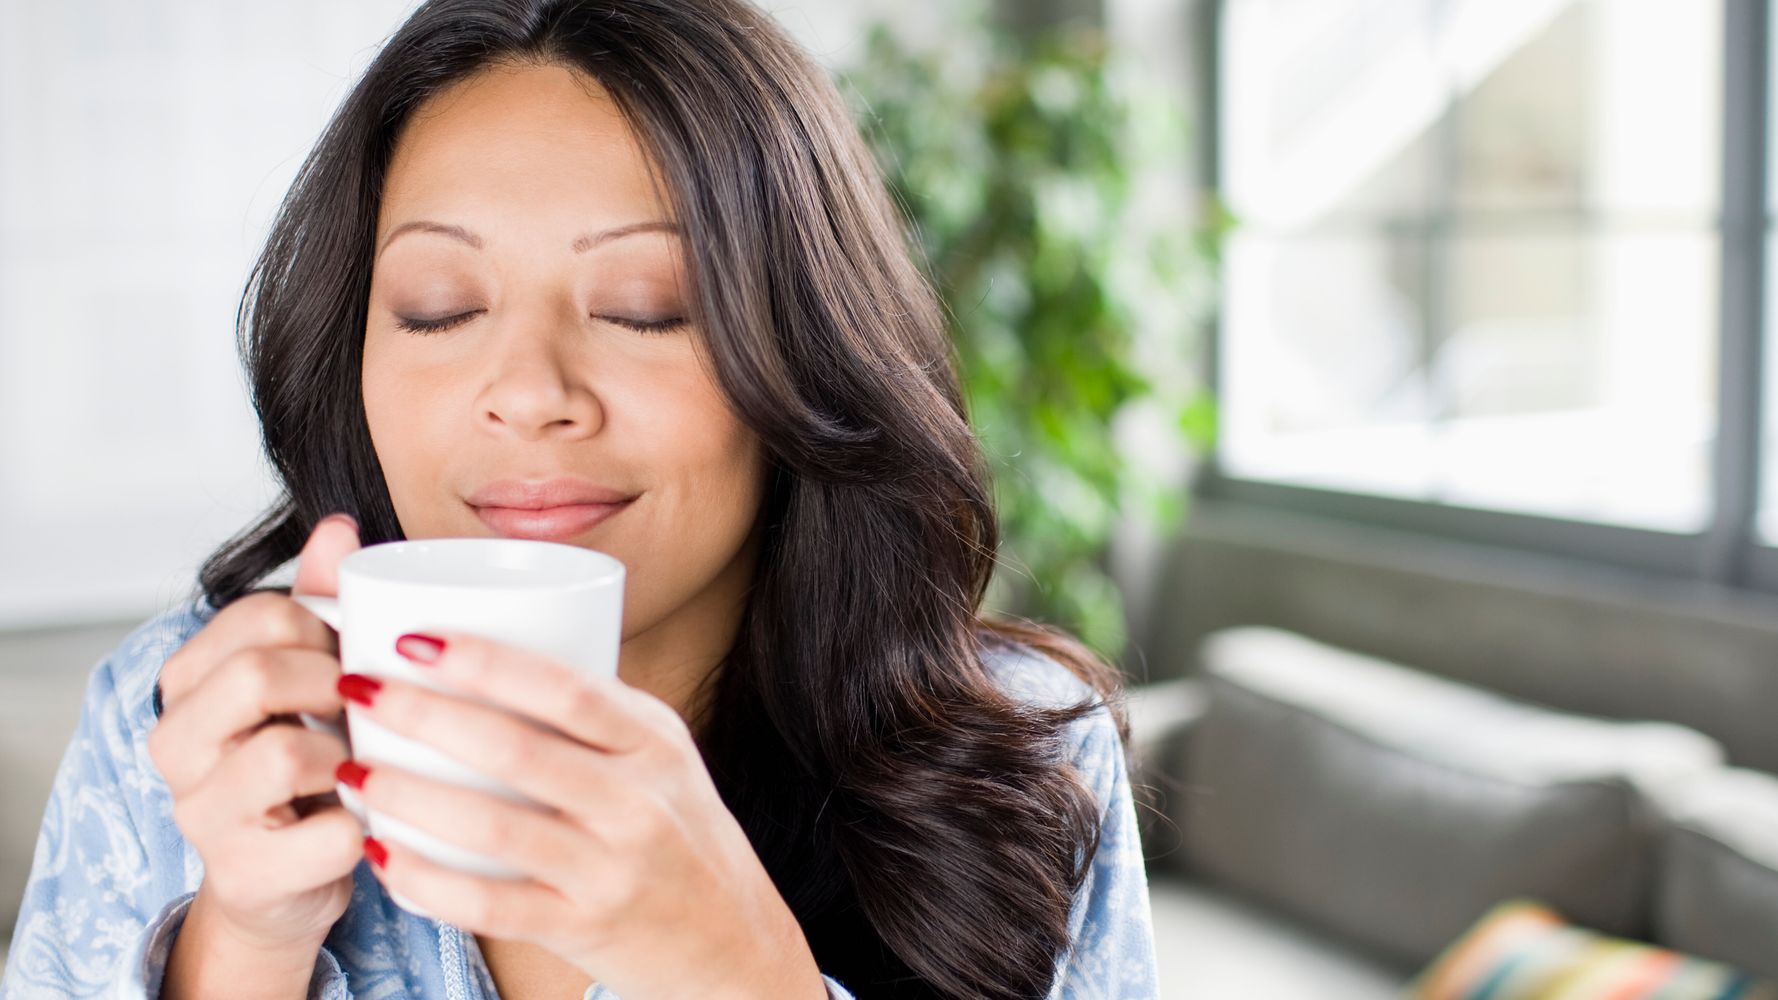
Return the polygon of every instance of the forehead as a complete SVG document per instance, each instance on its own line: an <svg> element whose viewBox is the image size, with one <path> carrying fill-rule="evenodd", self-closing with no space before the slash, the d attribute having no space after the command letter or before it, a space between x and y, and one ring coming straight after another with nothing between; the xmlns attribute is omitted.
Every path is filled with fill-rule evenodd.
<svg viewBox="0 0 1778 1000"><path fill-rule="evenodd" d="M415 111L398 138L385 180L378 232L412 218L430 218L482 231L528 223L568 232L670 216L654 184L654 165L613 99L598 82L580 72L558 65L494 64L424 100Z"/></svg>

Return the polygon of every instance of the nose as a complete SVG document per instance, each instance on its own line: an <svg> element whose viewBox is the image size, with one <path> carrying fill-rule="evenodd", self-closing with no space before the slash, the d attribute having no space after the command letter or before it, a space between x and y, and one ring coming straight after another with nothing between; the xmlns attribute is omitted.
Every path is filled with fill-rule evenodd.
<svg viewBox="0 0 1778 1000"><path fill-rule="evenodd" d="M594 390L577 376L570 358L564 356L564 348L556 327L548 324L527 324L527 329L502 331L499 354L493 361L492 376L477 401L481 422L492 431L525 441L553 437L583 437L595 433L603 422L602 406Z"/></svg>

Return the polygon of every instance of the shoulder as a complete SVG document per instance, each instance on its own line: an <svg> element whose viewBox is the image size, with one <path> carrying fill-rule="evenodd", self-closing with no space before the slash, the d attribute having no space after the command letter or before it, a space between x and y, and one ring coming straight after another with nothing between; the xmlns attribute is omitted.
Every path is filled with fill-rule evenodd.
<svg viewBox="0 0 1778 1000"><path fill-rule="evenodd" d="M1045 708L1065 707L1096 696L1096 691L1060 662L1026 644L1014 642L997 642L984 647L981 655L984 667L996 681L1001 690L1016 699Z"/></svg>
<svg viewBox="0 0 1778 1000"><path fill-rule="evenodd" d="M1079 770L1090 775L1103 774L1122 759L1123 748L1111 707L1099 691L1060 662L1038 650L1021 643L1010 642L987 645L982 652L983 664L1003 692L1030 705L1054 709L1090 702L1096 707L1069 724L1068 737L1069 756Z"/></svg>

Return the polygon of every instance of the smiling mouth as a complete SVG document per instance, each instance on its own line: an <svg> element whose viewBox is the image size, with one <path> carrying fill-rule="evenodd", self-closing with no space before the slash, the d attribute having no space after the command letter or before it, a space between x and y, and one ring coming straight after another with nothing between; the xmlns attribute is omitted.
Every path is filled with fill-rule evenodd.
<svg viewBox="0 0 1778 1000"><path fill-rule="evenodd" d="M582 534L627 508L635 498L620 502L571 504L537 509L486 506L472 508L483 522L503 537L555 541L566 541Z"/></svg>

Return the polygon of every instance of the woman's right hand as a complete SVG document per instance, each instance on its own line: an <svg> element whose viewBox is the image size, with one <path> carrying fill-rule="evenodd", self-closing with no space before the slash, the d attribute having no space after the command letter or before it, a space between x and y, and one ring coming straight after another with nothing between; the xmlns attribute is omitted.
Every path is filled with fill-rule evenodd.
<svg viewBox="0 0 1778 1000"><path fill-rule="evenodd" d="M174 821L204 861L204 877L194 904L242 941L267 949L318 947L351 900L353 870L362 854L363 832L355 816L338 804L300 816L292 800L335 790L335 767L347 758L347 747L335 736L307 728L291 713L304 712L330 719L341 715L343 704L335 685L341 672L337 637L329 627L287 595L264 589L232 601L169 657L161 670L162 715L148 737L148 751L172 793ZM316 524L299 556L294 593L336 596L338 562L361 545L351 519L332 515Z"/></svg>

